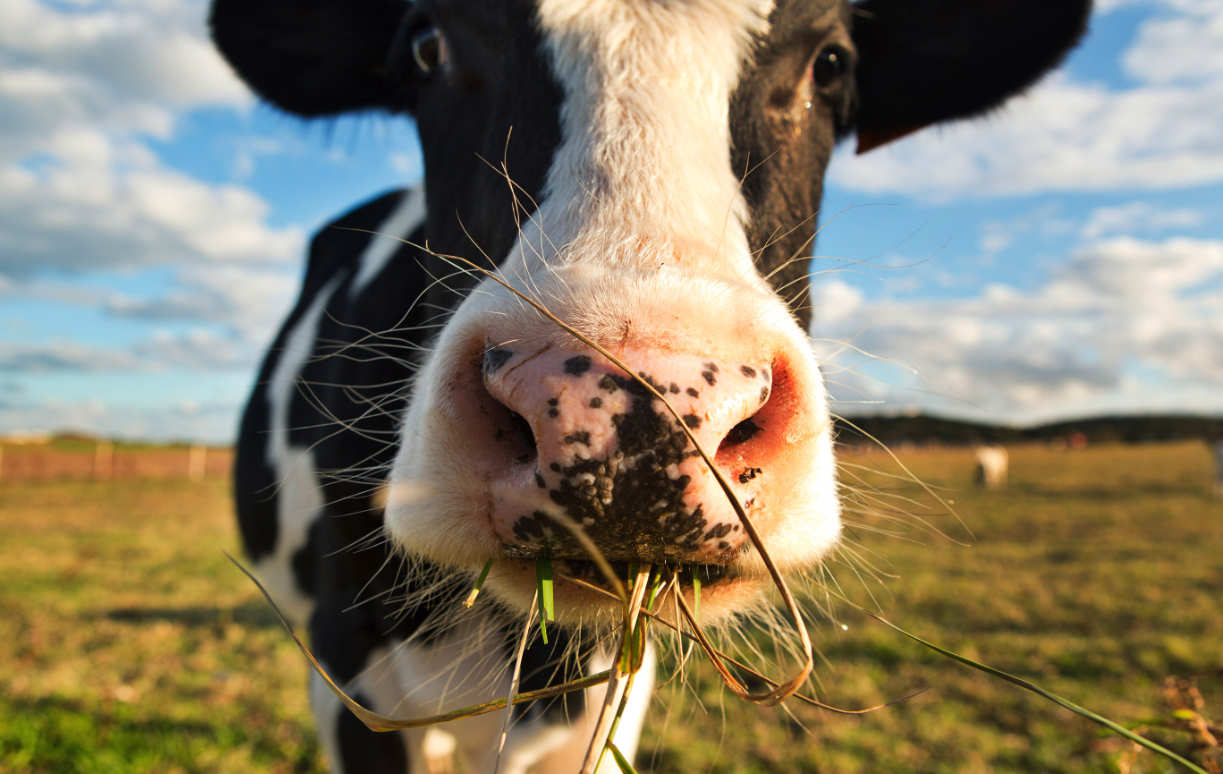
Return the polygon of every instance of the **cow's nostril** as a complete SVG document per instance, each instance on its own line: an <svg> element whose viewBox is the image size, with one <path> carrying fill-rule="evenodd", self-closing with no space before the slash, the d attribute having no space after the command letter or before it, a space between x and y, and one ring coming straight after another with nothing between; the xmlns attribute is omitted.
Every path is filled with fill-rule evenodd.
<svg viewBox="0 0 1223 774"><path fill-rule="evenodd" d="M537 453L537 443L531 425L523 416L511 410L508 418L510 427L509 432L512 439L519 444L523 451L522 455L516 458L516 461L524 464L535 460Z"/></svg>
<svg viewBox="0 0 1223 774"><path fill-rule="evenodd" d="M763 429L751 417L739 423L732 428L719 445L719 451L731 448L747 442L757 435Z"/></svg>

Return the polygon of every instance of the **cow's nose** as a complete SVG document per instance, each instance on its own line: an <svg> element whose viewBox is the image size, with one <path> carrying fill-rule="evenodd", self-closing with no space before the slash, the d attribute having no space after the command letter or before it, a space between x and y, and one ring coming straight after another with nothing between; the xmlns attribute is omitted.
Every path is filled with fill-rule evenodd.
<svg viewBox="0 0 1223 774"><path fill-rule="evenodd" d="M727 562L747 539L738 516L680 424L685 424L749 508L753 505L753 479L761 474L770 436L782 438L785 431L763 419L774 388L771 362L730 362L696 355L631 349L616 356L669 401L679 415L679 420L642 384L596 351L517 351L509 347L492 347L485 350L482 370L485 389L509 414L498 423L501 443L517 443L519 452L509 458L491 483L494 525L511 554L569 556L584 554L564 523L579 525L612 560Z"/></svg>

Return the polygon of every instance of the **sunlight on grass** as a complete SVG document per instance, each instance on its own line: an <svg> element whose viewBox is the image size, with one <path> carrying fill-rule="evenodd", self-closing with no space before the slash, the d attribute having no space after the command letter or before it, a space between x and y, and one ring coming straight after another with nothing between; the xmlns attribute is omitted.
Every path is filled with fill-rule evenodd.
<svg viewBox="0 0 1223 774"><path fill-rule="evenodd" d="M0 485L0 615L6 634L0 646L0 772L324 772L310 720L302 659L251 585L226 562L221 550L239 551L225 481L11 483ZM971 488L972 452L955 450L902 454L904 463L950 499L978 539L967 549L913 528L901 539L854 528L849 536L892 581L862 583L847 566L833 569L845 592L917 635L1029 680L1123 723L1162 714L1161 687L1167 675L1198 675L1207 717L1221 717L1223 645L1223 504L1209 497L1210 458L1197 443L1052 452L1035 446L1011 449L1011 489L986 495ZM814 687L821 700L843 707L874 706L928 685L935 689L898 706L857 718L832 716L798 704L766 709L733 699L701 658L688 660L688 689L660 691L636 762L642 772L1112 772L1125 752L1093 725L1034 696L950 662L841 606L836 627L816 617L812 632L823 657ZM882 473L862 475L887 492L921 500L922 490L882 475L896 470L881 454L851 460ZM1125 762L1131 773L1175 771L1147 753ZM968 539L953 517L934 510L924 516L958 540ZM774 650L770 637L753 640L768 655Z"/></svg>

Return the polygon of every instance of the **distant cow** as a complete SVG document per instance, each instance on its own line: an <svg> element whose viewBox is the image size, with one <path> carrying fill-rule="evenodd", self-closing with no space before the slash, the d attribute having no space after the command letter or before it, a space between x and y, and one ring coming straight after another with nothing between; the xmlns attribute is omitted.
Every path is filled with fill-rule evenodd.
<svg viewBox="0 0 1223 774"><path fill-rule="evenodd" d="M839 540L840 523L832 433L823 381L806 337L805 280L826 165L837 141L856 131L861 151L934 123L987 112L1055 66L1084 30L1087 0L628 0L215 0L210 24L218 46L246 82L270 103L305 118L376 109L414 116L424 152L424 184L366 202L314 236L300 298L272 346L243 419L234 486L245 550L274 594L308 629L313 648L329 672L380 713L417 716L507 695L511 646L534 597L536 557L548 557L559 573L602 581L568 524L577 524L620 572L641 561L678 573L680 593L692 599L694 573L705 578L700 617L712 626L757 603L770 578L734 512L673 416L627 373L494 282L443 257L456 255L487 267L617 357L671 399L752 517L783 572L813 569ZM608 662L599 643L614 622L615 603L571 583L559 582L552 638L526 648L520 690L539 689ZM446 736L370 733L315 679L311 698L324 747L336 772L424 772ZM588 743L589 700L580 695L516 707L499 771L574 772ZM498 759L501 719L495 713L447 725L460 769L487 773ZM631 760L651 689L644 673L614 741ZM495 562L481 603L466 613L457 604L487 561Z"/></svg>
<svg viewBox="0 0 1223 774"><path fill-rule="evenodd" d="M1005 489L1007 485L1009 458L1007 450L1000 446L985 446L976 448L975 457L976 461L975 478L977 485L987 490L998 490Z"/></svg>

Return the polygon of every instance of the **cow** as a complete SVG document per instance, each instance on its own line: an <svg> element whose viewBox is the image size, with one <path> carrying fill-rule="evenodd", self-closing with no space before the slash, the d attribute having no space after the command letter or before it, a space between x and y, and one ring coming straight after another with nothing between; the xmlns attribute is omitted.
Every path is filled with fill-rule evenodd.
<svg viewBox="0 0 1223 774"><path fill-rule="evenodd" d="M804 292L826 166L837 142L855 133L861 152L924 127L989 112L1055 67L1086 29L1087 0L444 0L214 0L209 23L218 48L249 86L272 106L307 120L369 110L413 117L424 152L424 181L363 203L313 236L300 297L269 350L241 422L234 484L241 537L249 560L290 617L304 626L320 663L360 702L384 714L422 715L507 695L517 635L536 601L536 560L546 556L560 577L599 579L579 532L620 572L636 562L671 568L678 593L691 602L702 577L701 624L730 626L770 584L759 551L680 424L708 451L783 572L811 571L838 544L840 521L829 399L805 332L812 316ZM438 730L374 734L348 713L315 675L310 694L320 737L334 772L432 772L447 755L464 772L573 772L583 760L596 695L577 694L515 707L506 738L498 714L465 719ZM590 587L558 579L550 638L534 640L517 661L522 692L605 667L610 657L601 643L619 608ZM652 645L613 741L631 761L651 690ZM460 604L482 567L493 562L480 603L468 611ZM682 416L668 414L646 383L666 395Z"/></svg>
<svg viewBox="0 0 1223 774"><path fill-rule="evenodd" d="M1001 490L1006 488L1007 484L1009 457L1007 450L1000 446L983 446L977 448L975 452L976 467L975 472L975 480L978 486L988 491Z"/></svg>

